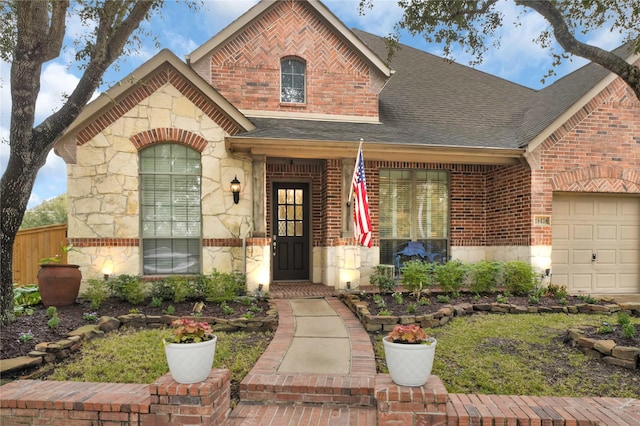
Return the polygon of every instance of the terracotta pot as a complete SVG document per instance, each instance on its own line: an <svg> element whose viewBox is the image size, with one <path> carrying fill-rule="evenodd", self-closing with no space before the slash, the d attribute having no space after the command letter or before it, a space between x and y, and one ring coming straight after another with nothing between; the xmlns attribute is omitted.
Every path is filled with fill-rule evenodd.
<svg viewBox="0 0 640 426"><path fill-rule="evenodd" d="M78 296L82 278L79 265L61 264L42 264L37 276L40 295L44 306L53 306L58 307L71 305L75 303Z"/></svg>

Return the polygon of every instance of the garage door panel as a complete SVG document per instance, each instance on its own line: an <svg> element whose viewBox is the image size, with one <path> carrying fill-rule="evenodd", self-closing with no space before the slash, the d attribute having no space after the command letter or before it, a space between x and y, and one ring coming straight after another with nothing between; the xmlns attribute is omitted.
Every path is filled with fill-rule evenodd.
<svg viewBox="0 0 640 426"><path fill-rule="evenodd" d="M640 281L640 274L620 274L620 286L621 290L630 290L630 292L637 292L638 284Z"/></svg>
<svg viewBox="0 0 640 426"><path fill-rule="evenodd" d="M620 264L627 265L632 265L640 263L640 250L620 250Z"/></svg>
<svg viewBox="0 0 640 426"><path fill-rule="evenodd" d="M595 276L595 280L594 287L599 289L606 290L610 290L615 288L616 276L617 275L613 273L605 274L596 273Z"/></svg>
<svg viewBox="0 0 640 426"><path fill-rule="evenodd" d="M592 288L592 284L593 276L592 274L585 274L573 273L570 280L572 288L577 290L588 291Z"/></svg>
<svg viewBox="0 0 640 426"><path fill-rule="evenodd" d="M581 216L594 216L594 202L591 200L585 199L583 200L579 200L575 201L573 205L573 209L570 209L574 215Z"/></svg>
<svg viewBox="0 0 640 426"><path fill-rule="evenodd" d="M632 220L637 219L640 215L640 203L632 199L627 200L623 200L621 203L620 214L622 216L628 217Z"/></svg>
<svg viewBox="0 0 640 426"><path fill-rule="evenodd" d="M597 264L600 265L616 265L616 250L597 250L596 254Z"/></svg>
<svg viewBox="0 0 640 426"><path fill-rule="evenodd" d="M557 250L553 250L552 253L552 263L555 264L560 264L565 265L569 263L569 257L570 253L569 250L563 250L559 249Z"/></svg>
<svg viewBox="0 0 640 426"><path fill-rule="evenodd" d="M616 203L611 203L607 200L597 200L597 216L613 217L617 215L617 209L618 207Z"/></svg>
<svg viewBox="0 0 640 426"><path fill-rule="evenodd" d="M596 232L598 240L616 240L618 237L618 227L614 225L597 225L596 227L597 231Z"/></svg>
<svg viewBox="0 0 640 426"><path fill-rule="evenodd" d="M552 237L554 241L568 241L569 239L570 232L570 228L568 224L556 224L552 229Z"/></svg>
<svg viewBox="0 0 640 426"><path fill-rule="evenodd" d="M619 239L626 241L636 241L640 240L640 226L632 225L621 225L619 228L620 235Z"/></svg>
<svg viewBox="0 0 640 426"><path fill-rule="evenodd" d="M627 293L640 292L640 197L608 194L554 194L553 201L552 232L552 256L553 282L567 287L570 292L605 293ZM596 258L591 258L595 252Z"/></svg>
<svg viewBox="0 0 640 426"><path fill-rule="evenodd" d="M579 265L590 264L592 261L592 254L591 250L574 250L572 253L572 262L570 262L574 265Z"/></svg>
<svg viewBox="0 0 640 426"><path fill-rule="evenodd" d="M573 239L580 240L593 240L593 227L590 225L574 225L573 228Z"/></svg>

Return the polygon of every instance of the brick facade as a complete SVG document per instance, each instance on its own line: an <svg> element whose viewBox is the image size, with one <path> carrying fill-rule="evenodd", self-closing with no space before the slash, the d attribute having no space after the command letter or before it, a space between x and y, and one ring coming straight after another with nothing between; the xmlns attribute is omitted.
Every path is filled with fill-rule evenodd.
<svg viewBox="0 0 640 426"><path fill-rule="evenodd" d="M360 53L354 51L329 28L306 2L278 2L276 6L229 41L209 58L210 70L210 81L213 87L238 108L246 110L348 115L360 117L378 117L378 93L382 86L383 79L362 57ZM301 104L280 102L280 61L288 57L295 57L306 63L306 102Z"/></svg>
<svg viewBox="0 0 640 426"><path fill-rule="evenodd" d="M596 96L532 151L532 187L531 191L532 205L532 214L552 215L552 201L554 192L627 193L640 195L640 104L629 87L624 84L621 79L617 79ZM551 245L551 227L534 227L532 244L543 245Z"/></svg>

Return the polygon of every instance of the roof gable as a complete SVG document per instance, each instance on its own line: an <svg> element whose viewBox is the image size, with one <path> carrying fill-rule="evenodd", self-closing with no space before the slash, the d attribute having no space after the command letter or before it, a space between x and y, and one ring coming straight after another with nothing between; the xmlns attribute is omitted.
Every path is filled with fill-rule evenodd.
<svg viewBox="0 0 640 426"><path fill-rule="evenodd" d="M198 63L214 55L216 51L230 43L243 43L246 39L238 39L238 36L253 26L252 33L266 29L260 25L260 18L269 13L274 13L275 8L286 7L293 7L295 3L303 4L318 15L328 28L348 46L356 51L382 74L386 77L390 76L392 72L382 59L364 43L335 16L324 4L316 0L291 0L287 1L277 0L262 0L232 23L187 56L187 61L197 68ZM291 30L296 31L300 29L290 25Z"/></svg>
<svg viewBox="0 0 640 426"><path fill-rule="evenodd" d="M152 94L160 87L167 83L171 84L202 111L231 135L254 129L254 125L246 118L240 112L171 52L166 48L86 106L76 119L54 145L54 151L67 162L75 162L75 146L84 144L143 100Z"/></svg>

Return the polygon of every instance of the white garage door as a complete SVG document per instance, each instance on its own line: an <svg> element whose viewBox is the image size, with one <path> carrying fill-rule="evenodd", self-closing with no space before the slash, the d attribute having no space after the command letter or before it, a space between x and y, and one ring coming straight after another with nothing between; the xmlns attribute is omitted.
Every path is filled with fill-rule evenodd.
<svg viewBox="0 0 640 426"><path fill-rule="evenodd" d="M554 194L553 201L552 232L552 283L560 285L566 285L570 293L584 292L589 294L640 293L640 197L591 194Z"/></svg>

